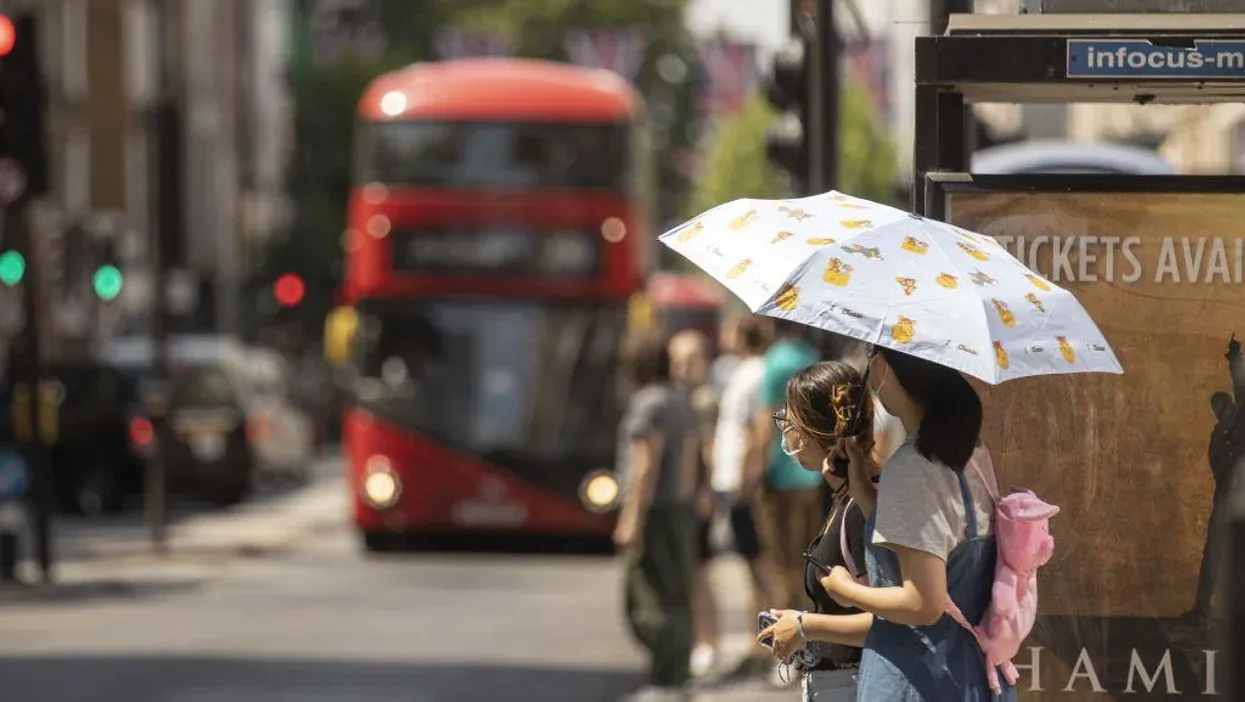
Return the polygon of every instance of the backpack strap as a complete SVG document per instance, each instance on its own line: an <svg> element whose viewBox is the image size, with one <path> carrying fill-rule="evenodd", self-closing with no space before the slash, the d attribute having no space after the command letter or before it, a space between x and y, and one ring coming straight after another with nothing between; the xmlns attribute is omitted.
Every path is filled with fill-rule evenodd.
<svg viewBox="0 0 1245 702"><path fill-rule="evenodd" d="M840 547L842 559L853 579L859 578L859 573L849 548L847 538L847 519L849 511L855 504L853 499L849 499L843 509L839 527Z"/></svg>
<svg viewBox="0 0 1245 702"><path fill-rule="evenodd" d="M961 470L957 475L964 504L966 518L965 539L975 538L977 534L977 525L976 510L972 498L967 479ZM979 635L975 628L969 623L964 615L948 593L944 612L972 635L979 645L981 644ZM969 461L976 466L975 461Z"/></svg>
<svg viewBox="0 0 1245 702"><path fill-rule="evenodd" d="M985 460L989 467L988 473L982 469L981 462L977 460L976 451L970 459L969 464L981 479L988 493L991 497L993 501L997 503L1000 498L1000 493L997 482L997 477L993 469L992 460L983 441L981 447Z"/></svg>
<svg viewBox="0 0 1245 702"><path fill-rule="evenodd" d="M960 609L948 595L947 603L944 611L949 616L964 629L970 633L981 648L981 641L979 632L967 620Z"/></svg>
<svg viewBox="0 0 1245 702"><path fill-rule="evenodd" d="M976 510L964 471L959 471L957 476L961 491L966 517L966 538L974 538L977 534L977 523ZM958 606L948 595L944 610L954 621L971 634L981 647L980 633L968 621ZM982 480L985 488L996 503L998 499L997 488L994 484L992 465L989 478L981 467L975 453L968 463ZM986 449L983 441L981 448ZM986 451L987 461L989 455Z"/></svg>

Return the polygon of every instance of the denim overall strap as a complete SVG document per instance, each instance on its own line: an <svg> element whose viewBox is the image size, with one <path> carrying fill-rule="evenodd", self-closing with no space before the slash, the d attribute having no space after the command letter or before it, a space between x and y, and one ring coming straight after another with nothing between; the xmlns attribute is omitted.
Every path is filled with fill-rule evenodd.
<svg viewBox="0 0 1245 702"><path fill-rule="evenodd" d="M957 475L965 511L966 523L964 535L965 543L975 539L978 535L976 511L967 479L964 474L968 467L967 465L964 470L959 471ZM970 634L980 643L979 635L975 627L971 625L954 600L948 597L945 609L946 614Z"/></svg>
<svg viewBox="0 0 1245 702"><path fill-rule="evenodd" d="M957 471L957 475L964 506L966 518L966 528L964 537L966 540L975 538L978 534L976 510L974 504L972 496L964 470ZM968 466L964 468L967 470Z"/></svg>
<svg viewBox="0 0 1245 702"><path fill-rule="evenodd" d="M876 616L867 639L859 673L858 702L1015 702L1016 691L1005 684L1002 693L996 696L991 691L987 681L985 657L975 637L948 615L929 626L902 625ZM979 621L990 600L997 555L995 539L978 537L977 530L979 524L966 477L959 473L958 479L966 517L965 538L947 558L948 595L971 621ZM866 544L870 583L874 587L897 586L903 581L895 551L871 542L876 520L874 514L868 519Z"/></svg>

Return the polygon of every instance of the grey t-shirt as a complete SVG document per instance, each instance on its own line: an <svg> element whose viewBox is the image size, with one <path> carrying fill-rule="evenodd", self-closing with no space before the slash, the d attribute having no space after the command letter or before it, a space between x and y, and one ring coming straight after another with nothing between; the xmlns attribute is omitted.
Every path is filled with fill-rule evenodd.
<svg viewBox="0 0 1245 702"><path fill-rule="evenodd" d="M945 561L953 550L965 538L966 514L957 476L949 467L925 458L916 450L916 435L907 438L884 465L878 487L875 528L872 541L876 545L905 547L933 554ZM983 445L979 445L965 471L976 514L978 536L987 536L993 532L992 519L994 504L982 476L996 482L990 455Z"/></svg>
<svg viewBox="0 0 1245 702"><path fill-rule="evenodd" d="M658 468L658 474L652 504L665 504L676 503L688 499L687 488L684 484L684 450L695 429L695 414L686 394L668 386L650 385L642 388L631 397L620 428L618 459L618 471L621 483L626 486L630 469L630 445L632 440L656 434L662 438L662 451Z"/></svg>

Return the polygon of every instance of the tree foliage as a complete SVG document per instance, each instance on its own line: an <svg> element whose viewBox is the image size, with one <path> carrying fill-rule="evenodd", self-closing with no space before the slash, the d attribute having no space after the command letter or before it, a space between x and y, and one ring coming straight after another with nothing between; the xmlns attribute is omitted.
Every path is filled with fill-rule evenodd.
<svg viewBox="0 0 1245 702"><path fill-rule="evenodd" d="M449 12L450 0L420 3L421 11L412 13L410 0L381 0L373 9L375 14L356 18L360 21L379 20L387 39L383 53L378 57L345 51L337 60L320 62L313 60L313 37L309 28L312 0L297 0L291 85L293 101L293 140L295 149L288 167L288 190L292 216L287 228L260 254L262 262L248 288L249 298L242 308L262 319L276 312L276 303L269 291L273 279L289 271L301 275L307 283L305 300L293 314L314 334L329 306L340 278L342 236L346 223L346 202L351 182L352 144L357 103L366 87L376 76L428 56L432 27Z"/></svg>
<svg viewBox="0 0 1245 702"><path fill-rule="evenodd" d="M723 121L715 131L702 163L702 172L689 198L685 214L689 217L722 203L743 197L776 198L789 194L786 177L768 161L766 154L765 135L777 116L760 93L755 93L740 111ZM845 86L841 99L839 153L839 182L836 189L864 198L889 204L894 199L894 186L897 175L895 150L866 90L849 82Z"/></svg>

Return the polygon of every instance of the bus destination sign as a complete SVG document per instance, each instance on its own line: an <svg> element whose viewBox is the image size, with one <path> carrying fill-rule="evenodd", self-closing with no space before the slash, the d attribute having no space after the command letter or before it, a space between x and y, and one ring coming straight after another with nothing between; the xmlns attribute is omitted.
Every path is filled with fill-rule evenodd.
<svg viewBox="0 0 1245 702"><path fill-rule="evenodd" d="M460 230L399 229L394 235L394 270L407 273L453 274L464 275L500 275L534 277L590 277L598 273L600 258L599 238L586 230L573 230L542 232L521 229L497 227L488 229Z"/></svg>

